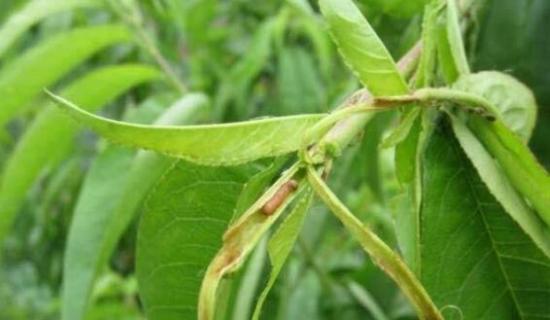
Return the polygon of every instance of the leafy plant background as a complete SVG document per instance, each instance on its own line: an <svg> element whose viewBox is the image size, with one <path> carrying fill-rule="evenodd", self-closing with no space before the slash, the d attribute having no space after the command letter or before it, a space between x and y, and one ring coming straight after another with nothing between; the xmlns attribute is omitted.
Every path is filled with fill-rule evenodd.
<svg viewBox="0 0 550 320"><path fill-rule="evenodd" d="M317 3L303 0L275 1L186 1L162 0L114 2L138 11L124 10L100 1L28 1L6 0L0 2L0 103L11 107L0 110L0 123L6 127L0 134L0 209L4 219L0 224L0 238L5 238L1 262L0 319L59 319L61 312L88 319L144 319L138 296L135 262L138 218L144 197L155 187L149 207L171 205L162 201L162 195L192 176L192 168L166 157L110 145L58 113L40 92L44 86L63 93L79 104L110 117L141 123L161 122L162 114L170 114L171 123L184 124L236 121L266 116L326 112L360 86L340 59L317 13ZM265 303L263 316L267 319L415 319L414 312L392 282L382 274L319 203L314 203L292 252ZM480 0L464 39L473 70L499 70L514 75L534 89L539 107L538 122L530 145L543 166L550 169L550 37L550 3L545 0ZM392 116L379 115L367 126L364 138L353 144L337 165L329 183L354 213L393 246L398 243L392 217L403 206L390 152L377 146ZM363 0L357 2L395 58L401 56L419 38L423 1L398 1ZM227 319L248 319L256 301L247 292L260 292L270 271L268 258L261 245L244 268L226 289L234 293L226 308ZM267 164L261 161L242 168L238 180L255 179L257 186L225 185L222 178L235 173L196 173L223 181L211 187L228 198L216 198L218 209L235 207L245 209L251 200L236 196L242 188L251 199L274 177ZM106 252L93 258L92 269L77 265L88 252L67 244L78 222L91 238L80 244L83 250L96 243ZM113 236L98 244L102 230L91 230L115 211L120 218L106 232ZM63 295L68 277L84 282L71 284L88 289L79 296ZM30 23L10 23L17 13L33 5L40 9L27 12ZM445 300L431 284L429 271L424 281L438 303ZM194 112L177 114L177 103L192 105ZM44 16L47 6L62 8ZM446 179L444 170L432 179ZM226 224L232 217L220 210ZM459 152L451 162L466 158ZM449 306L448 317L458 317ZM69 306L61 299L76 299ZM100 26L113 26L102 34ZM69 35L87 28L88 33ZM441 163L427 161L427 166ZM450 127L440 135L449 134Z"/></svg>

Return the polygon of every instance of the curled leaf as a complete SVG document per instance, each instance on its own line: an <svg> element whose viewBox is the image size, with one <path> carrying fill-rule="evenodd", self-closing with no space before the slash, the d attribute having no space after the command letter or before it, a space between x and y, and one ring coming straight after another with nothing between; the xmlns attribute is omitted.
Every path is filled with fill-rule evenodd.
<svg viewBox="0 0 550 320"><path fill-rule="evenodd" d="M234 123L214 125L172 126L157 126L139 125L106 119L87 112L68 101L60 97L50 94L51 98L65 111L72 117L83 124L90 127L95 131L112 142L155 151L168 155L184 159L198 164L215 166L236 165L256 160L261 158L282 155L298 150L303 144L303 138L307 130L322 118L322 114L284 117Z"/></svg>

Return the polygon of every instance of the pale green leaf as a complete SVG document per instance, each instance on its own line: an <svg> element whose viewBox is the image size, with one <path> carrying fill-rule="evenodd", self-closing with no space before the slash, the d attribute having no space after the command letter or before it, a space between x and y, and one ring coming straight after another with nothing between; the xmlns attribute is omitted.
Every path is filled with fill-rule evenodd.
<svg viewBox="0 0 550 320"><path fill-rule="evenodd" d="M324 116L318 114L283 117L227 124L184 126L153 126L137 125L106 119L84 111L65 99L51 95L61 108L76 120L89 127L112 142L151 150L204 165L236 165L256 160L262 158L283 155L297 150L304 145L304 135L309 129Z"/></svg>
<svg viewBox="0 0 550 320"><path fill-rule="evenodd" d="M93 163L82 188L73 216L64 257L63 306L61 319L82 319L85 313L88 300L96 275L105 264L120 236L130 222L147 193L160 177L176 160L165 157L152 152L141 152L134 158L135 152L124 148L112 146L99 155ZM208 100L203 94L188 94L173 105L155 122L162 124L181 124L192 123L197 115L203 112Z"/></svg>
<svg viewBox="0 0 550 320"><path fill-rule="evenodd" d="M210 262L222 244L222 237L233 215L233 211L245 184L258 170L251 165L235 167L206 167L196 165L180 160L177 165L167 172L151 194L142 217L138 233L137 258L137 272L141 296L148 318L152 320L189 319L196 319L198 296L202 278Z"/></svg>
<svg viewBox="0 0 550 320"><path fill-rule="evenodd" d="M458 74L459 75L465 75L471 73L467 59L463 41L461 28L459 18L459 14L456 2L458 0L447 0L446 21L446 28L447 40L449 44L451 56L453 57L453 61Z"/></svg>
<svg viewBox="0 0 550 320"><path fill-rule="evenodd" d="M491 123L483 120L478 117L470 117L469 126L488 151L498 162L511 183L514 187L531 205L538 213L541 219L545 221L548 227L550 227L550 176L546 170L541 166L526 144L503 123L499 121Z"/></svg>
<svg viewBox="0 0 550 320"><path fill-rule="evenodd" d="M550 261L506 212L486 188L455 138L449 124L445 121L438 127L430 138L423 158L421 226L419 248L421 255L421 280L444 315L446 319L500 319L504 320L531 319L544 319L550 312Z"/></svg>
<svg viewBox="0 0 550 320"><path fill-rule="evenodd" d="M529 141L536 122L537 106L534 96L529 88L511 76L503 73L492 71L486 71L460 77L453 86L453 88L480 95L492 103L500 112L501 117L505 124L513 131L521 137L523 141Z"/></svg>
<svg viewBox="0 0 550 320"><path fill-rule="evenodd" d="M56 166L71 149L74 143L74 138L79 129L77 125L60 112L52 103L48 103L19 141L16 148L10 156L5 165L0 183L0 233L0 244L11 226L14 218L24 199L27 192L39 174L46 168ZM134 86L160 77L158 71L150 67L137 65L107 67L93 72L74 83L62 91L64 95L80 103L89 110L96 110Z"/></svg>
<svg viewBox="0 0 550 320"><path fill-rule="evenodd" d="M10 15L6 22L0 27L0 59L6 51L17 39L20 36L32 26L41 20L50 15L80 7L93 7L102 3L100 1L86 0L58 0L54 1L50 0L31 0L22 9L15 13Z"/></svg>
<svg viewBox="0 0 550 320"><path fill-rule="evenodd" d="M421 108L413 108L410 112L406 113L398 126L392 131L390 135L383 140L380 146L383 148L388 148L393 147L404 141L409 135L413 126L421 111Z"/></svg>
<svg viewBox="0 0 550 320"><path fill-rule="evenodd" d="M313 193L311 189L308 189L296 199L297 202L294 208L282 223L268 243L268 252L272 268L268 281L258 299L252 319L259 319L261 314L262 307L269 293L284 265L297 239L303 224L307 212L311 204Z"/></svg>
<svg viewBox="0 0 550 320"><path fill-rule="evenodd" d="M321 10L328 24L331 34L347 64L361 81L374 96L383 96L404 94L408 93L408 87L398 70L393 59L386 48L360 11L351 0L320 0Z"/></svg>
<svg viewBox="0 0 550 320"><path fill-rule="evenodd" d="M124 27L116 25L104 25L71 30L51 38L30 49L17 59L11 62L0 70L0 95L2 99L0 111L0 127L4 126L13 116L17 115L26 104L30 103L44 87L51 86L67 73L73 69L95 53L111 45L121 42L130 40L130 35Z"/></svg>

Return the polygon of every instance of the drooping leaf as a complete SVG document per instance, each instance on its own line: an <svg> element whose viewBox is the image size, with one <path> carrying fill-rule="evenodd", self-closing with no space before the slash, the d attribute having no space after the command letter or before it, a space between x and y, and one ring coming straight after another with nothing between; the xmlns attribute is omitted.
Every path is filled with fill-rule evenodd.
<svg viewBox="0 0 550 320"><path fill-rule="evenodd" d="M86 311L87 304L96 275L106 263L118 239L133 217L146 194L160 177L177 160L161 156L152 152L141 152L135 158L135 151L116 146L111 146L95 159L85 181L78 200L69 232L67 245L64 257L63 300L62 319L82 319ZM208 101L203 94L189 94L172 105L155 123L174 124L182 124L191 123L202 112Z"/></svg>
<svg viewBox="0 0 550 320"><path fill-rule="evenodd" d="M529 141L536 122L537 106L535 99L530 89L513 77L503 73L492 71L487 71L463 76L452 86L457 89L480 95L492 103L500 112L501 118L508 127L522 138L525 142Z"/></svg>
<svg viewBox="0 0 550 320"><path fill-rule="evenodd" d="M421 253L421 280L447 319L543 319L550 313L550 261L505 211L487 189L453 135L452 130L447 122L443 122L435 131L429 140L423 159L421 226L419 249Z"/></svg>
<svg viewBox="0 0 550 320"><path fill-rule="evenodd" d="M83 110L63 98L51 95L61 108L71 116L83 124L90 127L98 133L112 142L151 150L203 165L236 165L267 157L278 156L295 151L304 145L304 135L309 129L324 116L317 114L285 117L225 124L185 126L151 126L137 125L111 120L94 115Z"/></svg>
<svg viewBox="0 0 550 320"><path fill-rule="evenodd" d="M313 168L308 167L308 173L307 177L310 184L316 194L342 223L356 241L358 241L364 251L370 255L374 263L393 279L415 308L420 318L425 319L435 319L439 320L443 319L439 311L433 303L430 297L419 281L398 255L366 225L350 212L349 210L331 190Z"/></svg>
<svg viewBox="0 0 550 320"><path fill-rule="evenodd" d="M546 223L550 228L550 176L546 170L540 165L525 143L503 123L499 121L491 123L480 119L475 119L479 117L471 117L469 124L471 129L489 152L498 162L514 187L524 198L526 198L539 215Z"/></svg>
<svg viewBox="0 0 550 320"><path fill-rule="evenodd" d="M6 22L0 27L0 59L21 34L22 34L32 26L47 16L60 12L80 7L93 7L102 4L98 1L88 0L58 0L54 1L46 0L34 0L28 2L22 9L15 13L10 15Z"/></svg>
<svg viewBox="0 0 550 320"><path fill-rule="evenodd" d="M198 306L198 318L202 320L212 320L219 315L218 301L219 291L223 279L238 270L252 250L294 199L305 190L304 179L297 178L297 174L300 168L299 163L296 163L283 173L279 179L237 220L233 222L223 237L223 245L209 265L202 281ZM266 211L266 206L273 201L278 201L273 206L271 211ZM293 177L298 180L290 181Z"/></svg>
<svg viewBox="0 0 550 320"><path fill-rule="evenodd" d="M451 121L453 130L462 148L476 169L482 181L486 184L487 188L511 217L539 247L550 258L550 230L528 206L510 183L499 167L497 163L473 134L459 119L452 117Z"/></svg>
<svg viewBox="0 0 550 320"><path fill-rule="evenodd" d="M113 44L130 40L130 34L124 27L117 25L103 25L72 30L49 39L26 52L19 58L5 66L0 72L0 95L2 99L2 106L0 110L0 127L3 126L27 104L31 102L44 87L51 86L72 69L97 52Z"/></svg>
<svg viewBox="0 0 550 320"><path fill-rule="evenodd" d="M374 96L407 94L408 89L407 85L398 71L393 59L381 41L360 11L351 0L320 0L321 10L328 24L331 34L347 64L361 81Z"/></svg>
<svg viewBox="0 0 550 320"><path fill-rule="evenodd" d="M0 185L0 240L1 244L25 196L27 191L44 168L55 166L71 148L74 143L73 139L79 128L75 123L68 119L52 104L48 103L21 139L5 164ZM96 110L132 87L141 83L157 79L160 75L157 70L150 67L138 65L127 65L123 66L106 67L93 72L74 83L62 91L64 95L80 103L88 110Z"/></svg>
<svg viewBox="0 0 550 320"><path fill-rule="evenodd" d="M249 178L259 171L252 165L233 167L203 167L180 160L177 165L167 172L151 194L142 217L138 233L137 258L137 270L140 292L148 318L152 320L196 319L198 296L202 278L210 262L222 244L222 236L227 227L240 194Z"/></svg>
<svg viewBox="0 0 550 320"><path fill-rule="evenodd" d="M290 213L270 240L268 244L268 252L272 268L268 281L258 299L252 319L256 320L260 318L262 307L270 291L283 267L285 262L291 251L302 227L306 214L311 204L313 193L311 189L308 189L298 198L295 207Z"/></svg>

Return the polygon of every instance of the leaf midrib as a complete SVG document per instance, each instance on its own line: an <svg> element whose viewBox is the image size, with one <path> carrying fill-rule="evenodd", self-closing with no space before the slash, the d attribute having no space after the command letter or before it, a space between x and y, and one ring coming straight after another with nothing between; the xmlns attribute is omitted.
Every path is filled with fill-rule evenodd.
<svg viewBox="0 0 550 320"><path fill-rule="evenodd" d="M495 255L497 261L503 278L505 282L506 287L506 291L499 295L497 298L499 298L507 292L509 292L514 303L515 308L522 319L524 318L524 313L521 308L518 301L501 258L501 256L494 242L493 235L489 226L488 222L486 221L485 214L481 205L480 204L481 202L478 196L473 187L473 183L471 177L472 172L468 172L463 165L460 169L465 171L465 175L467 182L467 184L471 194L471 198L475 200L476 206L476 211L479 213L490 242L492 250ZM460 157L461 150L457 150L458 146L456 145L452 145L453 151L457 157ZM490 309L491 305L490 304L481 316L482 319ZM500 203L497 205L500 206Z"/></svg>

